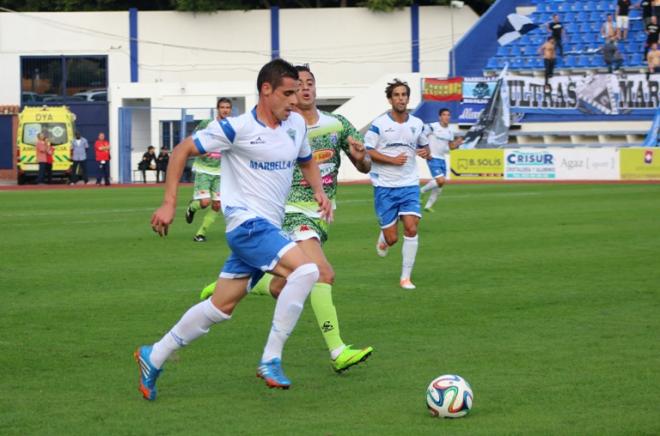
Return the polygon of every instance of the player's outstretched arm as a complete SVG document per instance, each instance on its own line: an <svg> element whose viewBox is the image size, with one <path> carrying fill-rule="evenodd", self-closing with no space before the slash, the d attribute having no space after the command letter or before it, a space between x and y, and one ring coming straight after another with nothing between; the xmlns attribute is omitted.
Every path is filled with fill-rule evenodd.
<svg viewBox="0 0 660 436"><path fill-rule="evenodd" d="M167 235L169 225L173 222L175 213L178 185L184 170L186 162L189 156L194 155L200 155L191 137L188 137L175 147L170 157L166 176L164 197L161 205L153 214L151 220L152 229L161 236Z"/></svg>
<svg viewBox="0 0 660 436"><path fill-rule="evenodd" d="M368 173L371 169L371 159L363 143L350 136L346 139L348 144L350 153L348 155L349 158L358 171L362 173Z"/></svg>
<svg viewBox="0 0 660 436"><path fill-rule="evenodd" d="M311 159L306 162L302 162L298 164L304 178L313 190L315 199L319 205L319 210L321 217L328 222L332 222L333 218L333 212L331 203L324 191L319 170L318 165L314 159Z"/></svg>

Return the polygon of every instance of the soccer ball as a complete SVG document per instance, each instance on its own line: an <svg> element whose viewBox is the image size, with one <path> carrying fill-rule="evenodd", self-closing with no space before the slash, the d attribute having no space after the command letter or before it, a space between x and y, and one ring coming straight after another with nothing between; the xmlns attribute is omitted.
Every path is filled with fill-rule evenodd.
<svg viewBox="0 0 660 436"><path fill-rule="evenodd" d="M458 375L443 375L433 380L427 388L426 399L427 406L432 416L436 417L451 418L457 418L465 416L472 408L473 400L473 392L468 382Z"/></svg>

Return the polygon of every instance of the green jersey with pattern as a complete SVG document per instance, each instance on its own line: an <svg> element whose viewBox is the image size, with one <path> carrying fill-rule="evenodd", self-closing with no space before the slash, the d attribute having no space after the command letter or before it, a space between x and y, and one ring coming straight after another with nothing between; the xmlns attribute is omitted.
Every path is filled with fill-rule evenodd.
<svg viewBox="0 0 660 436"><path fill-rule="evenodd" d="M337 177L341 161L340 151L343 150L346 154L350 154L350 148L348 142L348 137L352 137L359 141L363 141L363 137L347 119L342 116L320 111L318 111L319 119L315 125L307 126L307 134L313 156L319 167L324 190L329 199L334 203L337 189ZM314 198L312 189L304 179L300 168L296 166L294 172L292 186L287 199L286 213L302 213L310 217L319 218L318 205Z"/></svg>
<svg viewBox="0 0 660 436"><path fill-rule="evenodd" d="M218 152L212 152L196 157L194 160L192 168L193 172L220 176L221 158L221 154ZM206 128L213 120L211 119L201 121L194 131L196 132Z"/></svg>

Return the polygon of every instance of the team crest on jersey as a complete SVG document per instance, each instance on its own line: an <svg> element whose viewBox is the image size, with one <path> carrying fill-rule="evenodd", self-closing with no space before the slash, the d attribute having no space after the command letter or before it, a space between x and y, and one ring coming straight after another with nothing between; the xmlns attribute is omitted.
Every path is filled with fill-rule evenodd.
<svg viewBox="0 0 660 436"><path fill-rule="evenodd" d="M296 142L296 130L291 128L287 130L287 133L294 143Z"/></svg>
<svg viewBox="0 0 660 436"><path fill-rule="evenodd" d="M329 138L330 140L333 145L336 145L338 141L338 137L337 133L332 133Z"/></svg>
<svg viewBox="0 0 660 436"><path fill-rule="evenodd" d="M411 129L412 134L414 135L416 132L416 128L414 127L410 127Z"/></svg>
<svg viewBox="0 0 660 436"><path fill-rule="evenodd" d="M315 162L320 163L325 162L329 160L333 157L335 153L334 150L330 149L321 149L323 150L318 150L314 151L313 155Z"/></svg>

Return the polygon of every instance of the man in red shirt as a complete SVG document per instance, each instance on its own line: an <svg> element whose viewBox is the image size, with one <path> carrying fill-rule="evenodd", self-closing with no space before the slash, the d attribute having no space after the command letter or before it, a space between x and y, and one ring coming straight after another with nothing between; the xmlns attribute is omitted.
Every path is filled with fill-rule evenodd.
<svg viewBox="0 0 660 436"><path fill-rule="evenodd" d="M109 143L105 138L105 134L100 132L94 146L96 160L98 164L98 169L96 182L97 186L101 184L101 178L103 178L106 186L110 185L109 169L110 153L110 147Z"/></svg>
<svg viewBox="0 0 660 436"><path fill-rule="evenodd" d="M48 155L49 147L44 137L43 133L37 133L37 140L35 145L37 161L38 163L39 169L37 181L37 184L42 184L47 173L48 160L49 154Z"/></svg>

